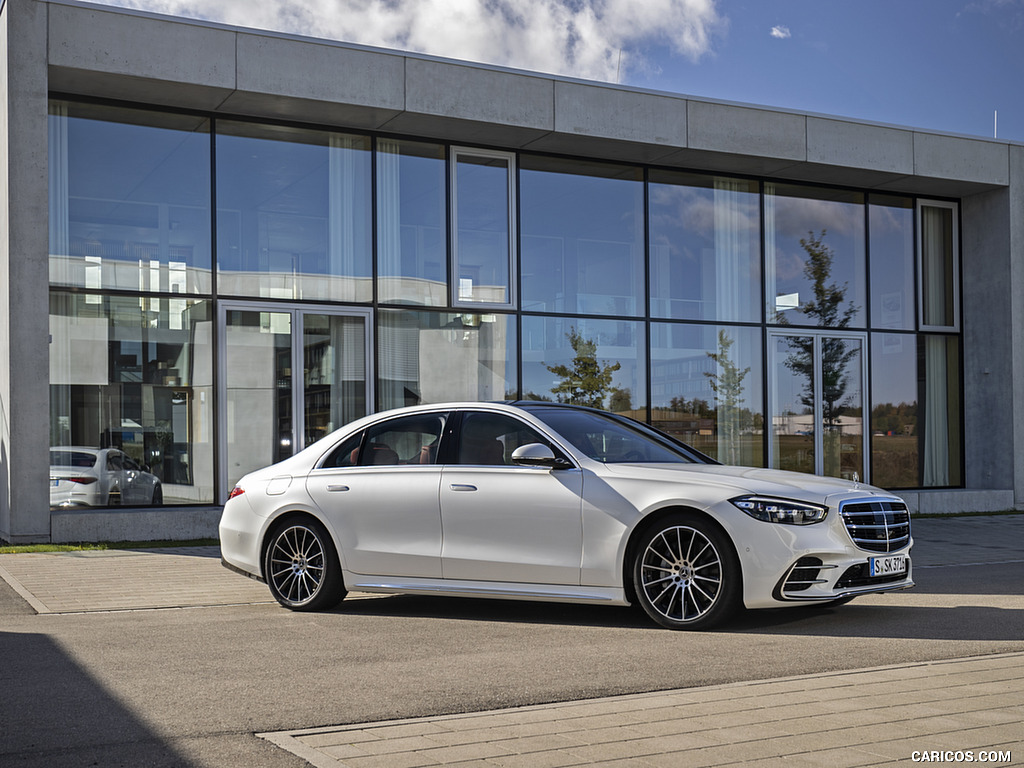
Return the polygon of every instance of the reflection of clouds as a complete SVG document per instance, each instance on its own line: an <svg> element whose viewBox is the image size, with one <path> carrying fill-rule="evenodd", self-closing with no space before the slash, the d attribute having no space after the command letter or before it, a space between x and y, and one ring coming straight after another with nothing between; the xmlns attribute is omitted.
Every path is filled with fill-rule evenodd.
<svg viewBox="0 0 1024 768"><path fill-rule="evenodd" d="M827 239L834 240L835 236L860 237L864 231L864 209L862 205L835 201L784 197L775 195L773 202L775 213L774 221L777 234L789 238L799 239L807 236L808 231L827 230L828 235ZM835 248L836 244L831 241L830 245Z"/></svg>
<svg viewBox="0 0 1024 768"><path fill-rule="evenodd" d="M650 222L653 244L668 247L671 253L693 259L697 256L685 245L698 237L703 238L708 245L713 244L715 236L716 214L715 191L704 188L657 184L650 184ZM734 193L729 196L730 211L729 220L730 228L735 232L748 234L755 245L759 240L760 227L758 196L747 193Z"/></svg>

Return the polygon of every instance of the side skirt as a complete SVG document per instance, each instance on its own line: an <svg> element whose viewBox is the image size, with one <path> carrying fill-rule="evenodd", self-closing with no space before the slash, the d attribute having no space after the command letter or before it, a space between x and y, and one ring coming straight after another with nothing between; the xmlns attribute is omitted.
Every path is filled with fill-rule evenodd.
<svg viewBox="0 0 1024 768"><path fill-rule="evenodd" d="M348 590L375 593L396 593L539 601L618 605L630 605L622 588L565 585L549 585L494 582L452 581L440 579L387 578L357 574L344 571L344 582Z"/></svg>

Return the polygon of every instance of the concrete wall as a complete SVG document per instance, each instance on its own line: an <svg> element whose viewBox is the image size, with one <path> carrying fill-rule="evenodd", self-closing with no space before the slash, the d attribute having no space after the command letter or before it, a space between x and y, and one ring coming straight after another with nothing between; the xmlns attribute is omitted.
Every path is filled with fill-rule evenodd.
<svg viewBox="0 0 1024 768"><path fill-rule="evenodd" d="M3 54L0 75L0 134L0 278L3 309L0 322L0 538L13 542L46 541L50 533L48 501L48 373L48 262L47 129L46 6L29 0L7 0L2 11Z"/></svg>

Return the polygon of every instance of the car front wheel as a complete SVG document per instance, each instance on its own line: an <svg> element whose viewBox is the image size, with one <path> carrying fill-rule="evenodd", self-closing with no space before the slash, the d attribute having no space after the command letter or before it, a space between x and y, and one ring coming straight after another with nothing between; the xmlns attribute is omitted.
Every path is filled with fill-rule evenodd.
<svg viewBox="0 0 1024 768"><path fill-rule="evenodd" d="M639 604L656 623L671 629L707 629L729 618L738 608L741 596L740 571L730 542L718 528L699 516L679 513L661 520L642 535L634 551L633 572L634 587Z"/></svg>
<svg viewBox="0 0 1024 768"><path fill-rule="evenodd" d="M329 609L341 601L346 594L343 583L339 561L330 537L323 525L311 519L286 522L274 530L267 545L264 562L264 575L274 598L285 607L297 611L315 611Z"/></svg>

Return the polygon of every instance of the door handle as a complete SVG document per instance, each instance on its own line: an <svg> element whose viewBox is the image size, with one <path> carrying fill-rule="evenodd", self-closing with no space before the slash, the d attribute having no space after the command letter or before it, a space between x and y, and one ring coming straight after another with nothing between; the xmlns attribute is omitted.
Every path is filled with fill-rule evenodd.
<svg viewBox="0 0 1024 768"><path fill-rule="evenodd" d="M451 484L450 486L451 490L461 492L477 491L476 486L468 484Z"/></svg>
<svg viewBox="0 0 1024 768"><path fill-rule="evenodd" d="M330 484L325 488L329 492L343 492L349 490L349 486L345 485L335 484Z"/></svg>

